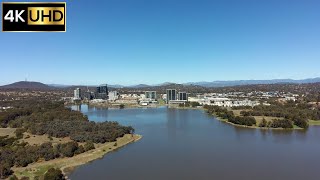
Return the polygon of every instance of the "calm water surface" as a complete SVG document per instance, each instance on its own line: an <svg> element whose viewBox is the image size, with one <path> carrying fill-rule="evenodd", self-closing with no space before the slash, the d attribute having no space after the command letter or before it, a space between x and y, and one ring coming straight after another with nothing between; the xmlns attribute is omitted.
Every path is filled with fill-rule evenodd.
<svg viewBox="0 0 320 180"><path fill-rule="evenodd" d="M143 109L124 109L120 110L91 108L83 104L80 109L91 120L97 122L106 121L117 121L124 125L132 125L138 134L144 135L142 139L116 151L108 154L103 158L79 167L70 175L71 179L87 180L91 179L102 180L125 180L129 179L136 180L210 180L214 179L223 180L320 180L320 127L312 127L307 131L260 130L235 127L217 120L200 110L184 110L163 108ZM79 109L75 105L72 109Z"/></svg>

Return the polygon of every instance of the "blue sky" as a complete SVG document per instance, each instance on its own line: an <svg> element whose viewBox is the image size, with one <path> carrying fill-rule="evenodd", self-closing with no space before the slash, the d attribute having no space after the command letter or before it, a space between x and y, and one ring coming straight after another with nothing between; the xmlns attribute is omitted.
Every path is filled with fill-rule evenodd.
<svg viewBox="0 0 320 180"><path fill-rule="evenodd" d="M95 85L104 83L129 85L142 83L151 84L166 82L175 82L179 83L201 81L255 79L269 79L288 78L299 79L315 77L320 77L320 0L314 0L100 0L69 0L67 4L67 33L0 33L0 84L6 84L25 79L47 83Z"/></svg>

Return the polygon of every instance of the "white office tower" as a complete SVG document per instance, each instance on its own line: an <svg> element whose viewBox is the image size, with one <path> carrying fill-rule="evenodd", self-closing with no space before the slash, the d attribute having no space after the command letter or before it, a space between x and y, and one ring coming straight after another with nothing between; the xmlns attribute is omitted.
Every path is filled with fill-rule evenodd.
<svg viewBox="0 0 320 180"><path fill-rule="evenodd" d="M74 99L77 100L81 100L81 89L80 88L76 88L74 91Z"/></svg>

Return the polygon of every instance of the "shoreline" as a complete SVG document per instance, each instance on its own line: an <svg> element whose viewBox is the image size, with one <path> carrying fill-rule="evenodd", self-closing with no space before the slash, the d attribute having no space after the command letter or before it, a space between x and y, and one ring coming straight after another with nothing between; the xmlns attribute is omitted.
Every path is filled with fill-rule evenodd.
<svg viewBox="0 0 320 180"><path fill-rule="evenodd" d="M105 104L87 103L82 103L82 104L90 106L95 108L108 109L112 109L110 110L117 109L129 109L152 108L156 108L165 107L173 109L183 109L200 110L204 110L204 108L202 106L201 108L197 107L181 107L174 105L163 104L149 105L145 106L139 105L129 105L123 104L125 105L124 108L120 108L117 106L112 106ZM75 104L71 104L71 106L73 105L77 105Z"/></svg>
<svg viewBox="0 0 320 180"><path fill-rule="evenodd" d="M127 109L144 108L158 108L164 106L166 106L166 104L162 105L163 104L159 104L153 105L143 106L136 104L124 104L124 107L122 108L119 107L119 105L106 104L90 103L81 103L95 108L112 109ZM74 105L76 104L71 104Z"/></svg>
<svg viewBox="0 0 320 180"><path fill-rule="evenodd" d="M143 136L135 134L133 135L127 134L122 137L118 138L117 137L117 141L100 144L94 149L74 156L69 158L65 157L63 158L59 158L48 161L43 161L34 163L29 165L25 167L15 167L11 169L15 172L13 174L20 178L25 176L31 178L29 179L33 179L37 176L41 176L50 168L59 168L66 177L67 180L69 175L78 167L96 160L102 158L109 153L114 151L131 143L139 141ZM117 146L114 146L116 142Z"/></svg>

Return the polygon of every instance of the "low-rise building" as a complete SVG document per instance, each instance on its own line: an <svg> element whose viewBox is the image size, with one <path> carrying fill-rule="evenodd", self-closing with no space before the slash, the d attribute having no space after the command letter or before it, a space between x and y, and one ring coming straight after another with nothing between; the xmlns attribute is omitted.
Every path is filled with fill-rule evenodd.
<svg viewBox="0 0 320 180"><path fill-rule="evenodd" d="M118 92L116 91L110 91L108 94L108 100L110 101L114 101L118 99L119 97Z"/></svg>
<svg viewBox="0 0 320 180"><path fill-rule="evenodd" d="M157 99L157 95L156 91L145 91L145 99L156 100Z"/></svg>

